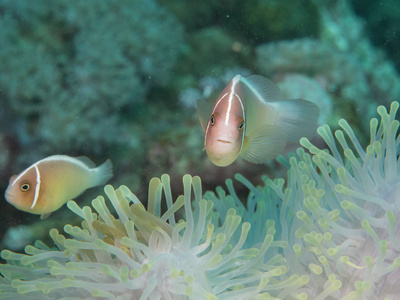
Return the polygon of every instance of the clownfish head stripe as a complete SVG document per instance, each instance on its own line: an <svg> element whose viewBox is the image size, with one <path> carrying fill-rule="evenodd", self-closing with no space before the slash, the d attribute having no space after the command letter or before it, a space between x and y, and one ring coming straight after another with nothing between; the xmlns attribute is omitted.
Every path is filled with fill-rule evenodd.
<svg viewBox="0 0 400 300"><path fill-rule="evenodd" d="M35 167L36 175L36 183L35 190L34 199L31 206L31 209L33 209L36 204L39 197L40 187L41 181L39 169L38 168L36 163L34 166Z"/></svg>
<svg viewBox="0 0 400 300"><path fill-rule="evenodd" d="M20 174L16 177L15 178L11 184L11 186L12 186L22 178L30 169L31 168L29 168L25 170Z"/></svg>

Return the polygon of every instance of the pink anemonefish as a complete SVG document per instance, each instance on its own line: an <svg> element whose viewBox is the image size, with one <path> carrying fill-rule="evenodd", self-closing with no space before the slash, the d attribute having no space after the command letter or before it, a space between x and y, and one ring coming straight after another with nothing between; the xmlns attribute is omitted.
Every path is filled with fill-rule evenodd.
<svg viewBox="0 0 400 300"><path fill-rule="evenodd" d="M8 202L20 210L34 214L40 214L42 219L46 217L51 213L57 210L68 201L78 196L89 188L103 184L109 180L113 175L112 170L112 162L108 160L97 168L87 157L80 157L74 158L64 155L53 155L37 162L22 172L18 175L14 175L10 178L8 186L5 193L5 197Z"/></svg>
<svg viewBox="0 0 400 300"><path fill-rule="evenodd" d="M197 101L197 106L200 122L205 135L204 146L210 161L218 166L227 166L234 162L239 155L246 160L255 163L263 163L280 155L288 142L297 143L302 136L310 138L314 135L319 115L319 108L313 103L302 99L286 100L277 86L269 80L259 75L244 77L237 75L232 80L224 89L214 103L202 99Z"/></svg>

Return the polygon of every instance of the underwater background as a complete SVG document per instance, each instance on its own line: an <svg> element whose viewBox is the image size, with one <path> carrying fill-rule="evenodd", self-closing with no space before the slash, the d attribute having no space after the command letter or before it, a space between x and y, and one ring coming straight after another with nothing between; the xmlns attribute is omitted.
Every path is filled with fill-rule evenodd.
<svg viewBox="0 0 400 300"><path fill-rule="evenodd" d="M0 267L0 299L215 299L335 299L395 299L400 292L400 198L398 188L400 181L398 123L395 114L400 93L400 1L322 0L130 1L126 0L46 1L1 0L0 9L0 194L4 195L10 177L48 155L89 156L97 165L110 158L114 167L114 177L108 182L116 189L121 185L127 186L157 220L147 215L118 211L118 201L108 205L111 213L97 211L99 224L113 214L126 228L117 233L99 225L91 227L92 217L81 209L99 195L138 204L127 188L115 193L109 186L106 196L102 187L92 188L67 205L44 219L18 210L3 199L0 203L0 248L23 254L25 246L40 240L44 242L24 251L33 256L55 248L78 261L85 261L83 253L112 268L118 254L99 244L90 249L62 242L59 236L94 243L91 239L71 226L80 226L98 239L115 235L111 242L131 249L131 260L147 255L145 249L139 254L133 250L141 240L155 253L172 251L164 234L151 240L152 230L158 228L183 250L168 261L183 258L187 252L199 258L196 266L206 266L200 276L194 267L184 272L175 265L168 274L174 279L184 277L178 284L163 283L167 291L144 287L143 273L150 274L151 267L144 258L140 273L124 259L117 264L117 276L105 266L100 270L105 277L92 279L99 284L85 289L74 282L81 275L43 270L69 263L58 257L38 264L27 259L17 268ZM313 140L302 140L303 150L290 149L280 158L261 165L254 165L240 159L226 168L215 167L204 152L204 138L196 109L196 99L217 96L236 74L265 76L277 84L288 98L303 98L318 103L321 110L319 125L324 125ZM24 290L18 283L52 277L54 285L45 287L32 284ZM167 186L171 186L173 200L183 193L179 210L159 197L169 194ZM22 278L19 268L38 269L46 275ZM21 257L2 251L2 263L17 264ZM194 190L193 205L189 205L190 185ZM101 258L93 249L112 253ZM162 178L149 188L149 183L152 177ZM115 285L106 291L100 291L108 282ZM185 231L180 241L176 226ZM186 174L199 177L187 177L184 186L181 178ZM331 135L338 128L345 134ZM125 286L134 281L132 291ZM194 252L195 244L204 246ZM186 219L185 227L177 221ZM92 270L100 266L85 266Z"/></svg>

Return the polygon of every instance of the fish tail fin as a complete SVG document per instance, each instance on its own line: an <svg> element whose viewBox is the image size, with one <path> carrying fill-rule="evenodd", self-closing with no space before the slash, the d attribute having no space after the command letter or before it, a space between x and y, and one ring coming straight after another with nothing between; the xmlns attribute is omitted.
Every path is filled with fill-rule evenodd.
<svg viewBox="0 0 400 300"><path fill-rule="evenodd" d="M299 143L300 138L304 137L311 138L315 134L318 124L318 120L320 112L319 107L312 102L300 99L294 100L285 100L274 103L278 106L278 114L276 122L276 125L281 126L286 133L288 141L294 143Z"/></svg>
<svg viewBox="0 0 400 300"><path fill-rule="evenodd" d="M104 184L113 176L113 166L111 160L107 159L103 164L94 169L95 173L95 177L94 175L92 186L96 186Z"/></svg>

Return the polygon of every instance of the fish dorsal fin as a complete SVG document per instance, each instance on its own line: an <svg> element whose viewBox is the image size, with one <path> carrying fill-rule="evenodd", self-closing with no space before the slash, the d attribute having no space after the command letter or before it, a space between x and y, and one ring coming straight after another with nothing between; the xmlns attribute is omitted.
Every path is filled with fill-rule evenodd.
<svg viewBox="0 0 400 300"><path fill-rule="evenodd" d="M278 103L278 112L276 122L276 124L282 127L287 136L288 141L294 143L298 143L301 137L305 137L310 138L315 134L320 111L318 107L313 103L309 101L300 99L293 100L285 100Z"/></svg>
<svg viewBox="0 0 400 300"><path fill-rule="evenodd" d="M258 75L253 75L248 77L241 77L240 80L258 100L262 100L264 102L278 101L284 99L283 95L280 89L270 80L262 76ZM247 92L245 97L250 96Z"/></svg>
<svg viewBox="0 0 400 300"><path fill-rule="evenodd" d="M95 168L96 166L96 164L87 157L85 156L78 156L80 157L75 157L75 159L83 163L90 168Z"/></svg>
<svg viewBox="0 0 400 300"><path fill-rule="evenodd" d="M211 114L213 108L213 104L208 100L210 99L200 99L196 102L200 123L202 128L205 133L207 125L207 124Z"/></svg>
<svg viewBox="0 0 400 300"><path fill-rule="evenodd" d="M241 155L242 158L253 163L263 163L271 159L275 158L282 153L286 144L286 136L282 129L278 126L274 125L263 125L265 126L260 126L249 136L245 137L243 148Z"/></svg>
<svg viewBox="0 0 400 300"><path fill-rule="evenodd" d="M52 155L37 162L36 164L39 165L42 163L47 162L62 161L67 162L78 165L82 167L85 167L92 168L96 167L96 164L87 157L86 156L72 157L65 155Z"/></svg>

